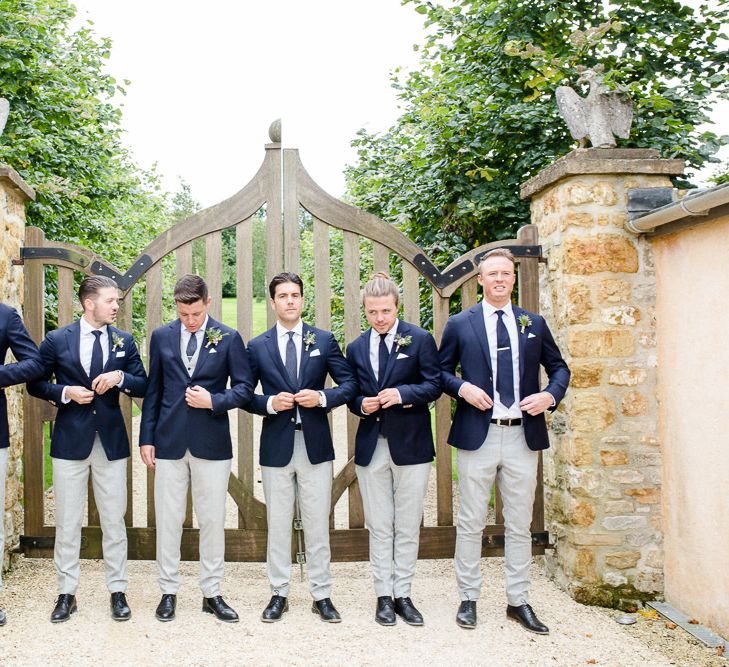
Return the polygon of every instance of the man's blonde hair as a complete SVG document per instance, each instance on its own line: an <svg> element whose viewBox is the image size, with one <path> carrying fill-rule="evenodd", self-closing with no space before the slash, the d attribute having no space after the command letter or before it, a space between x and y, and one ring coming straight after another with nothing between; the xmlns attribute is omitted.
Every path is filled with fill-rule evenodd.
<svg viewBox="0 0 729 667"><path fill-rule="evenodd" d="M479 262L478 267L479 274L480 273L484 262L488 259L492 257L503 257L509 260L515 267L516 263L515 258L513 254L509 249L505 248L497 248L490 251L483 255Z"/></svg>
<svg viewBox="0 0 729 667"><path fill-rule="evenodd" d="M396 306L399 304L399 289L395 282L391 280L390 276L384 272L377 272L372 277L364 286L361 292L363 306L366 298L371 297L377 298L390 295L394 297Z"/></svg>

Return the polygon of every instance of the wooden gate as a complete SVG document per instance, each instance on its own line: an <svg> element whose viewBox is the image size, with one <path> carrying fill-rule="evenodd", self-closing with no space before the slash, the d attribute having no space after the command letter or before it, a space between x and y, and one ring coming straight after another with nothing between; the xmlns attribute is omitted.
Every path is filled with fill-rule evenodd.
<svg viewBox="0 0 729 667"><path fill-rule="evenodd" d="M535 225L523 226L516 239L495 242L470 251L440 272L422 250L391 224L329 196L307 174L295 149L281 149L280 126L273 125L261 167L252 180L234 196L177 224L153 241L126 272L86 249L45 239L40 229L28 227L22 257L25 267L25 318L30 333L39 344L44 335L45 265L58 267L58 326L70 323L74 316L74 272L113 277L123 293L116 325L125 330L132 330L132 300L139 289L146 293L146 341L153 329L163 323L163 265L173 261L177 277L192 270L194 240L204 238L205 276L212 298L211 315L220 320L223 276L222 237L224 230L235 229L237 306L237 327L246 342L251 338L253 314L253 220L265 210L265 280L283 270L300 271L302 253L302 217L310 223L309 265L313 263L313 285L306 285L306 298L314 291L314 325L332 329L332 304L343 302L343 334L347 343L361 333L360 265L402 273L403 318L418 325L421 321L421 291L432 295L433 333L439 343L453 300L464 310L477 302L477 264L483 253L496 247L508 247L517 258L520 304L531 311L538 311L538 264L541 254ZM227 492L237 508L236 524L226 527L226 560L263 561L266 554L266 519L256 464L258 443L254 435L256 416L237 410L237 457ZM56 411L51 405L26 395L24 425L25 524L21 544L27 557L51 557L54 535L51 495L44 490L44 434ZM337 457L332 492L331 544L333 561L367 560L368 538L353 459L357 418L349 414L333 419L334 440L346 444L346 456ZM434 405L436 442L435 507L423 524L419 556L423 558L453 557L455 541L452 457L447 441L452 401L443 395ZM128 505L126 517L130 559L155 559L155 524L153 471L133 472L141 464L132 434L133 404L122 394L121 401L133 451L128 464ZM83 527L81 557L102 557L98 514L89 488L88 526ZM532 528L534 554L542 554L549 543L545 532L541 459ZM503 555L503 517L497 492L493 524L484 531L483 555ZM198 559L198 537L189 503L183 536L182 557L187 560ZM333 255L343 265L342 294L332 285ZM135 493L144 496L144 510L134 513ZM268 326L274 321L268 308Z"/></svg>

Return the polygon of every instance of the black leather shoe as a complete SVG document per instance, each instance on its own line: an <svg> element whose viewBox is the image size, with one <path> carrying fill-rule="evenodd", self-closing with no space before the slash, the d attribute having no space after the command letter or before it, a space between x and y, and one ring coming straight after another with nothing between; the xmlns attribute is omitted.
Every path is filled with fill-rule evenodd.
<svg viewBox="0 0 729 667"><path fill-rule="evenodd" d="M171 621L175 619L176 603L176 594L163 594L155 612L155 616L159 621L166 622Z"/></svg>
<svg viewBox="0 0 729 667"><path fill-rule="evenodd" d="M58 597L53 611L50 618L52 623L58 623L68 621L71 614L77 611L77 605L75 596L68 594L61 594Z"/></svg>
<svg viewBox="0 0 729 667"><path fill-rule="evenodd" d="M332 623L337 623L341 622L341 617L329 597L313 602L312 607L312 612L320 615L322 621Z"/></svg>
<svg viewBox="0 0 729 667"><path fill-rule="evenodd" d="M268 605L264 610L261 617L262 622L272 623L280 620L284 612L288 611L289 608L287 598L279 595L273 595Z"/></svg>
<svg viewBox="0 0 729 667"><path fill-rule="evenodd" d="M476 601L467 600L461 602L456 617L456 623L461 627L467 629L475 629L477 622Z"/></svg>
<svg viewBox="0 0 729 667"><path fill-rule="evenodd" d="M409 597L403 597L394 599L394 608L396 613L403 618L406 623L413 626L423 626L424 624L423 618L419 611L415 607Z"/></svg>
<svg viewBox="0 0 729 667"><path fill-rule="evenodd" d="M396 623L396 619L394 602L391 596L381 596L377 598L377 603L375 615L375 619L378 624L385 626L394 626Z"/></svg>
<svg viewBox="0 0 729 667"><path fill-rule="evenodd" d="M4 626L6 623L6 616L4 611L2 610L0 610L0 627Z"/></svg>
<svg viewBox="0 0 729 667"><path fill-rule="evenodd" d="M113 592L110 599L111 615L112 619L116 621L125 621L131 619L131 611L126 599L124 592Z"/></svg>
<svg viewBox="0 0 729 667"><path fill-rule="evenodd" d="M523 627L532 632L539 634L549 634L549 628L538 620L530 604L524 604L519 606L515 606L507 605L506 613L508 617L519 622Z"/></svg>
<svg viewBox="0 0 729 667"><path fill-rule="evenodd" d="M203 598L202 607L202 611L207 613L214 614L218 620L229 623L234 623L239 621L238 614L223 600L222 596L219 595L211 598Z"/></svg>

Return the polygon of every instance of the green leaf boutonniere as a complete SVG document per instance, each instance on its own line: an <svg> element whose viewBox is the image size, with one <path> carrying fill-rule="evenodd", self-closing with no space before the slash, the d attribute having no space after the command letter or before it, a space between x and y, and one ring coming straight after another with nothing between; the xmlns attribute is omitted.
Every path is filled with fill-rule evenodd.
<svg viewBox="0 0 729 667"><path fill-rule="evenodd" d="M112 332L112 352L114 352L118 349L123 349L125 344L124 339L115 332Z"/></svg>
<svg viewBox="0 0 729 667"><path fill-rule="evenodd" d="M206 342L205 346L206 348L212 345L215 347L219 344L224 336L228 336L230 334L227 332L223 334L219 328L208 327L205 332Z"/></svg>
<svg viewBox="0 0 729 667"><path fill-rule="evenodd" d="M532 326L532 321L527 314L523 313L518 318L518 322L521 327L521 334L525 333L526 328Z"/></svg>
<svg viewBox="0 0 729 667"><path fill-rule="evenodd" d="M310 330L306 334L303 339L303 342L305 346L305 351L309 352L308 351L311 346L315 345L316 341L316 336L314 332Z"/></svg>
<svg viewBox="0 0 729 667"><path fill-rule="evenodd" d="M394 342L396 346L396 352L402 348L406 347L411 344L413 338L409 335L404 337L398 333L395 337Z"/></svg>

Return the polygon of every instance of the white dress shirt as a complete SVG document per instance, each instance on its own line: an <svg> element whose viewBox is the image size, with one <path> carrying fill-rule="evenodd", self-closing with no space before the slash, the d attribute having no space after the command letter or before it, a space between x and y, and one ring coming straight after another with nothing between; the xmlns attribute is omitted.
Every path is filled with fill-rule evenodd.
<svg viewBox="0 0 729 667"><path fill-rule="evenodd" d="M490 354L491 367L493 372L494 386L494 404L492 417L496 419L513 418L522 418L522 412L519 406L521 400L519 380L519 349L517 324L511 303L499 308L493 306L484 299L482 303L484 320ZM503 311L502 318L510 338L513 373L514 403L508 408L501 403L499 394L497 390L497 335L496 328L498 320L497 310Z"/></svg>
<svg viewBox="0 0 729 667"><path fill-rule="evenodd" d="M376 379L378 378L379 368L379 349L381 337L379 333L373 328L371 328L370 343L370 362ZM386 333L385 343L389 353L391 352L399 321L400 320L396 318L392 328Z"/></svg>
<svg viewBox="0 0 729 667"><path fill-rule="evenodd" d="M187 346L192 335L193 335L185 326L181 321L181 335L180 344L181 354L183 359L187 359ZM204 338L209 319L209 315L206 315L203 325L194 333L197 341L196 354L201 350L204 343Z"/></svg>

